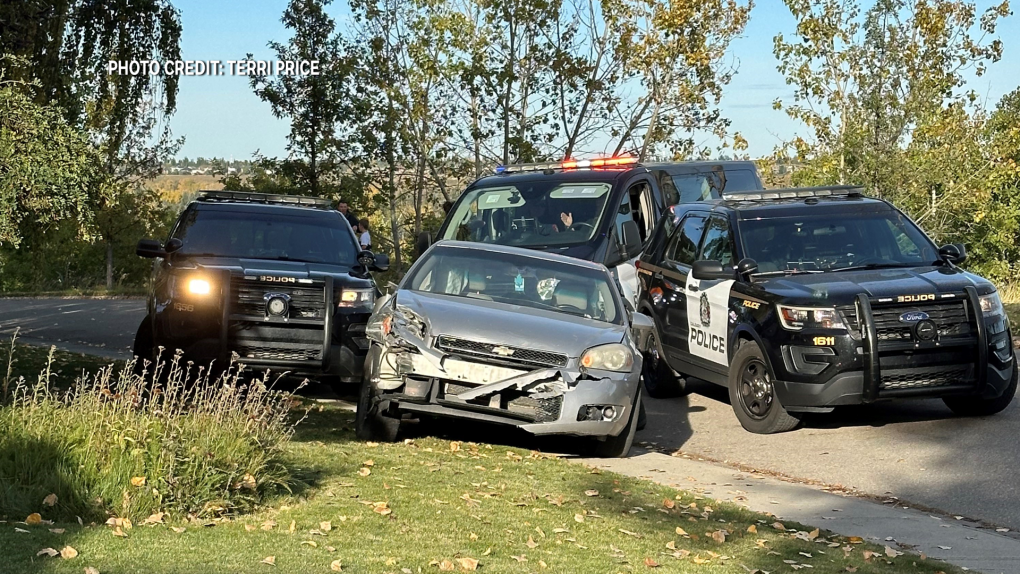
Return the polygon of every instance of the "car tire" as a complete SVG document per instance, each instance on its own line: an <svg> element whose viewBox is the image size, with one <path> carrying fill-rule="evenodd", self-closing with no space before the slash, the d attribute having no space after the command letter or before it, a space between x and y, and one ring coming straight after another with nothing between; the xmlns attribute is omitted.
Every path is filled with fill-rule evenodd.
<svg viewBox="0 0 1020 574"><path fill-rule="evenodd" d="M1018 382L1018 370L1017 361L1014 360L1011 381L1000 397L992 399L985 399L973 397L946 397L942 399L946 406L959 416L971 417L976 416L988 416L997 414L1005 409L1012 401L1017 392Z"/></svg>
<svg viewBox="0 0 1020 574"><path fill-rule="evenodd" d="M593 451L594 456L600 458L622 458L626 457L633 443L635 437L642 408L641 393L643 392L639 386L635 399L634 408L631 409L629 423L619 435L607 437L603 440L597 440L594 446Z"/></svg>
<svg viewBox="0 0 1020 574"><path fill-rule="evenodd" d="M640 431L645 429L647 425L647 414L643 400L640 406L638 421L637 426L637 430Z"/></svg>
<svg viewBox="0 0 1020 574"><path fill-rule="evenodd" d="M152 320L150 315L146 315L137 329L133 344L133 356L136 358L133 366L133 373L137 376L142 376L143 372L147 370L151 373L153 366L152 361L154 361L154 344L152 334ZM147 360L149 364L147 368L145 364Z"/></svg>
<svg viewBox="0 0 1020 574"><path fill-rule="evenodd" d="M797 427L801 420L797 415L789 413L782 405L776 393L769 370L761 350L755 342L743 341L732 358L728 384L730 402L738 420L747 431L757 434L771 434L789 431Z"/></svg>
<svg viewBox="0 0 1020 574"><path fill-rule="evenodd" d="M378 412L377 398L380 394L373 389L371 384L367 378L362 382L357 408L355 426L356 437L362 440L384 442L395 442L400 429L400 419L390 417Z"/></svg>
<svg viewBox="0 0 1020 574"><path fill-rule="evenodd" d="M687 394L686 381L676 374L661 355L654 332L650 337L649 351L644 352L642 367L642 378L646 390L652 398L668 398L682 396Z"/></svg>

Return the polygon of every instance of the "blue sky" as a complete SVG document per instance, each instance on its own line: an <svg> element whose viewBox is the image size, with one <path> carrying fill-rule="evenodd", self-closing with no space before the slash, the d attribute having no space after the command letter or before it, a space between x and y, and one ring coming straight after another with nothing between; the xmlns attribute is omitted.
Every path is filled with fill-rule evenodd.
<svg viewBox="0 0 1020 574"><path fill-rule="evenodd" d="M269 156L284 156L288 123L272 116L269 106L254 95L244 76L221 76L181 77L177 112L170 122L175 134L187 138L178 157L220 157L248 159L257 151ZM771 106L776 97L791 101L792 93L777 70L772 50L774 35L778 32L792 34L794 22L781 0L759 0L753 9L750 21L742 37L733 42L729 56L739 69L726 91L721 106L724 115L732 120L732 130L741 132L749 141L749 153L753 156L767 155L783 140L791 137L801 128ZM251 0L243 3L209 0L176 0L175 5L181 10L183 23L182 56L185 60L238 60L250 52L258 59L274 59L266 45L269 40L285 40L288 34L279 20L288 0ZM984 77L973 79L970 85L992 105L1020 83L1020 15L1014 15L1001 23L998 36L1004 40L1004 56ZM339 14L343 1L337 0L331 11ZM987 0L979 0L978 7L981 11L990 4Z"/></svg>

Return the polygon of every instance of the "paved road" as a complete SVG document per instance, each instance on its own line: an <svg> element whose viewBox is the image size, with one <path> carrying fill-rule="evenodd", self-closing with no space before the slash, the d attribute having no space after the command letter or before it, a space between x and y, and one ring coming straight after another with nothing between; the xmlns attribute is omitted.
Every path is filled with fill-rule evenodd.
<svg viewBox="0 0 1020 574"><path fill-rule="evenodd" d="M17 299L0 299L0 336L7 338L17 329L19 340L26 343L47 345L52 344L71 351L88 353L118 359L130 358L134 335L145 313L145 301L141 299Z"/></svg>
<svg viewBox="0 0 1020 574"><path fill-rule="evenodd" d="M748 434L738 425L722 389L705 383L694 383L695 393L687 397L665 400L647 399L648 426L637 438L671 450L676 449L722 461L853 488L875 495L888 495L972 519L984 520L1020 531L1020 483L1017 479L1020 453L1020 401L1013 403L1003 414L985 419L956 418L937 399L842 408L829 415L811 415L804 427L789 433L767 436ZM30 343L57 344L68 349L122 357L129 356L133 335L144 312L144 301L138 300L0 299L0 335L6 335L20 325L22 338Z"/></svg>

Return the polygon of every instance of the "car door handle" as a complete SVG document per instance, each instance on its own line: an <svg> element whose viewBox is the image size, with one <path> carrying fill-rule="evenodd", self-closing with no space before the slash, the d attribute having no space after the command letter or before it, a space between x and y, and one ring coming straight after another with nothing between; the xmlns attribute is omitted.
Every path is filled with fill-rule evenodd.
<svg viewBox="0 0 1020 574"><path fill-rule="evenodd" d="M688 285L687 288L688 290L692 292L696 292L700 290L699 289L697 286L692 285Z"/></svg>

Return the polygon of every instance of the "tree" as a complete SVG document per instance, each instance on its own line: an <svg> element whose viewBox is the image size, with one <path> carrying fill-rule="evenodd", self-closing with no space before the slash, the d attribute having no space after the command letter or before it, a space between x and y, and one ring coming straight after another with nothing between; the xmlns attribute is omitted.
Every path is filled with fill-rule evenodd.
<svg viewBox="0 0 1020 574"><path fill-rule="evenodd" d="M347 153L335 135L339 124L353 112L350 106L353 95L350 91L351 63L341 36L336 33L335 21L324 11L330 0L291 0L282 17L282 23L294 34L287 43L269 42L280 61L318 61L322 69L318 75L283 75L271 80L265 75L251 77L251 86L258 96L269 103L275 117L291 119L291 126L287 147L291 159L300 162L294 167L303 167L297 173L299 187L306 187L309 194L321 195L330 193L342 177Z"/></svg>

